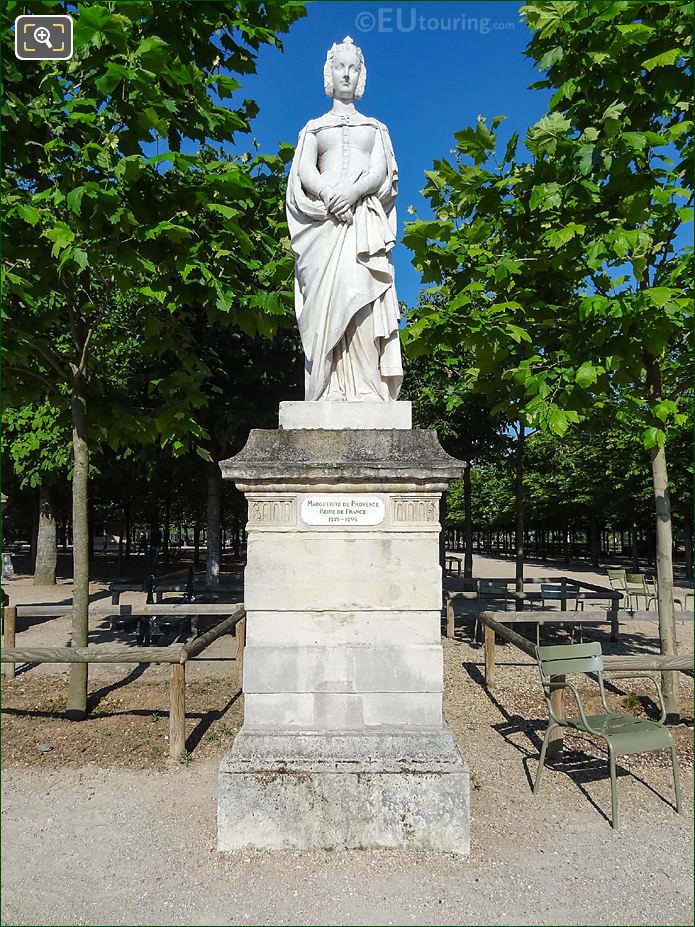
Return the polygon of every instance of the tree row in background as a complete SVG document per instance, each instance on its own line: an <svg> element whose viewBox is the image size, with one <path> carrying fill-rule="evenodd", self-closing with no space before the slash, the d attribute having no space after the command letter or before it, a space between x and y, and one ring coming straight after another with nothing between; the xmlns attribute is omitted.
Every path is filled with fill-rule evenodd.
<svg viewBox="0 0 695 927"><path fill-rule="evenodd" d="M299 3L82 3L74 27L74 57L68 62L16 62L12 52L12 23L26 5L8 2L2 14L5 143L2 191L5 210L4 288L8 319L3 342L5 403L18 412L32 402L34 423L69 421L72 447L67 463L72 484L73 586L73 646L87 645L89 584L89 473L104 446L126 457L155 442L176 456L194 448L208 463L239 427L207 430L204 411L218 372L219 348L229 330L270 335L291 312L291 256L288 252L282 193L283 165L289 150L267 157L228 154L225 146L247 131L258 106L240 95L243 75L254 72L256 52L262 44L280 45L279 38L304 11ZM87 697L87 664L72 664L67 709L72 717L84 717ZM68 2L36 2L31 8L36 14L69 13ZM50 472L45 455L37 466L40 473Z"/></svg>
<svg viewBox="0 0 695 927"><path fill-rule="evenodd" d="M526 52L543 74L536 86L553 90L548 113L527 131L523 144L516 133L502 146L503 115L454 132L453 158L436 161L424 187L434 218L410 223L404 236L425 281L435 285L436 300L422 299L405 334L412 355L439 353L451 376L451 408L470 391L486 395L493 413L515 424L517 588L523 588L524 494L523 473L527 431L542 430L564 438L578 425L610 415L629 443L639 440L651 468L661 649L666 655L676 651L673 592L672 519L668 471L669 452L691 406L692 247L682 228L693 217L692 22L689 3L536 3L521 7L533 34ZM677 712L677 673L666 673L663 684L669 712Z"/></svg>

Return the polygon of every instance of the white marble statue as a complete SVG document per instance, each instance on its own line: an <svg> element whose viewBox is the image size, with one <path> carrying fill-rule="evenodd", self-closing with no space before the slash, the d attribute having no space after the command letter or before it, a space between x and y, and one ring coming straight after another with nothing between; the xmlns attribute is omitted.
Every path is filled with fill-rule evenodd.
<svg viewBox="0 0 695 927"><path fill-rule="evenodd" d="M353 99L362 97L367 76L362 51L347 37L329 50L324 69L325 93L334 98L330 112L308 122L301 131L288 182L287 214L292 245L296 258L295 271L296 312L306 359L306 400L353 401L395 401L403 378L398 328L399 310L394 281L392 250L396 240L397 166L387 126L356 111Z"/></svg>

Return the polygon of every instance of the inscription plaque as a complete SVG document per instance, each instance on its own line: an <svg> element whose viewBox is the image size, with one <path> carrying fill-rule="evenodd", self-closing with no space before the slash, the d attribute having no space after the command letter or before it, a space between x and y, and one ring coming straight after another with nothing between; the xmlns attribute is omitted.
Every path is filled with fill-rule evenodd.
<svg viewBox="0 0 695 927"><path fill-rule="evenodd" d="M304 523L308 525L329 525L333 526L356 525L364 525L371 526L380 524L384 519L385 506L382 500L373 496L357 495L318 494L303 498L301 505L301 516Z"/></svg>

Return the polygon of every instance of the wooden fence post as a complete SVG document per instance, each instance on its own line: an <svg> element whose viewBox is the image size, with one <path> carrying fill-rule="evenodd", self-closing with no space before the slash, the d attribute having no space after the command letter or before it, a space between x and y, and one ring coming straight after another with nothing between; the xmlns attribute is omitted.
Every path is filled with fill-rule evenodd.
<svg viewBox="0 0 695 927"><path fill-rule="evenodd" d="M454 639L455 635L455 624L454 605L451 596L447 596L447 622L446 635L448 639Z"/></svg>
<svg viewBox="0 0 695 927"><path fill-rule="evenodd" d="M550 677L550 693L552 709L556 717L560 720L564 720L564 701L563 703L565 675L555 675ZM561 756L563 749L563 729L557 726L551 734L549 741L547 754L549 759L556 759Z"/></svg>
<svg viewBox="0 0 695 927"><path fill-rule="evenodd" d="M171 663L170 690L169 732L170 752L170 757L179 762L185 749L185 663Z"/></svg>
<svg viewBox="0 0 695 927"><path fill-rule="evenodd" d="M611 627L610 638L611 642L617 642L619 638L619 624L618 617L619 599L613 598L611 601L611 607L609 611L609 615L611 623Z"/></svg>
<svg viewBox="0 0 695 927"><path fill-rule="evenodd" d="M238 680L239 690L243 692L243 671L244 653L246 638L246 616L237 624L237 648L235 660L237 664Z"/></svg>
<svg viewBox="0 0 695 927"><path fill-rule="evenodd" d="M13 648L15 645L16 624L17 610L16 606L5 606L3 609L3 644L5 648ZM15 675L15 662L5 663L5 674L7 679L13 679Z"/></svg>
<svg viewBox="0 0 695 927"><path fill-rule="evenodd" d="M484 645L485 665L485 683L488 688L492 687L494 681L495 661L495 631L486 624L484 626L484 635L485 641Z"/></svg>

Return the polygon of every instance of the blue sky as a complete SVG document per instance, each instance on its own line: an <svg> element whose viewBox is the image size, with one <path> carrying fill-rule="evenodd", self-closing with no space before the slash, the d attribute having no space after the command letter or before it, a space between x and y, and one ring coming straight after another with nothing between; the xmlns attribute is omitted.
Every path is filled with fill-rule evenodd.
<svg viewBox="0 0 695 927"><path fill-rule="evenodd" d="M365 95L357 104L360 111L379 119L388 125L399 167L399 234L408 218L407 206L412 204L420 217L427 215L426 204L419 192L424 185L424 173L437 158L446 157L453 146L453 132L475 123L477 115L509 117L500 127L503 145L514 130L522 134L547 111L548 92L526 88L539 77L523 54L530 33L519 17L519 2L441 2L395 3L320 0L307 4L308 16L294 24L283 40L285 52L263 47L258 55L257 74L244 79L241 93L257 101L261 110L252 127L262 152L275 151L280 142L296 143L299 130L309 120L330 109L331 101L324 93L322 73L327 49L348 33L363 50L368 74ZM410 252L400 243L394 253L398 297L413 305L420 288L419 276L410 263ZM248 148L248 138L238 137L239 147Z"/></svg>

